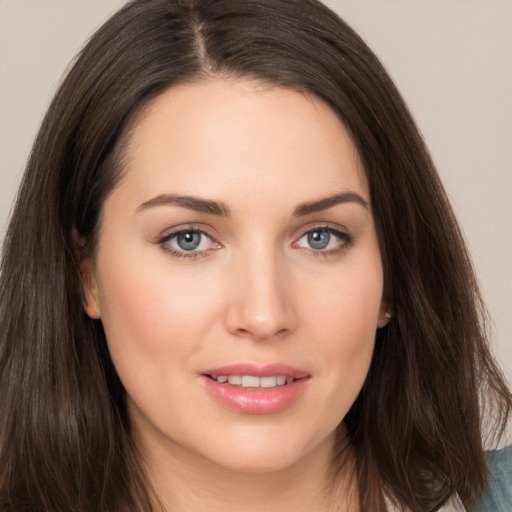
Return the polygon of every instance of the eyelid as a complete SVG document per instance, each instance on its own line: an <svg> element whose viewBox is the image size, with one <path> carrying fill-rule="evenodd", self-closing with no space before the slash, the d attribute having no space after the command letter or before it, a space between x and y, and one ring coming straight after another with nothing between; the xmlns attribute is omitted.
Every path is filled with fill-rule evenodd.
<svg viewBox="0 0 512 512"><path fill-rule="evenodd" d="M204 224L194 223L185 223L170 227L163 230L155 237L154 242L156 243L160 243L170 238L171 237L183 232L192 231L205 234L207 236L212 239L216 239L218 237L214 234L212 234L213 230L210 226Z"/></svg>
<svg viewBox="0 0 512 512"><path fill-rule="evenodd" d="M293 247L307 251L316 256L327 256L341 253L350 247L353 243L355 238L346 227L327 222L323 223L314 223L305 227L302 227L299 235L295 237L291 247ZM340 241L340 246L333 249L318 249L303 247L297 245L301 239L309 233L313 232L316 230L323 230L337 237Z"/></svg>
<svg viewBox="0 0 512 512"><path fill-rule="evenodd" d="M342 225L326 221L324 222L314 222L310 223L305 226L301 226L301 228L297 230L297 234L295 236L296 240L300 238L306 234L312 231L319 230L325 230L332 233L337 234L350 236L350 232L348 228Z"/></svg>
<svg viewBox="0 0 512 512"><path fill-rule="evenodd" d="M207 256L213 250L222 248L223 246L218 240L218 236L211 233L214 229L203 224L191 223L176 226L167 229L154 240L155 244L159 245L161 249L172 256L179 258L184 258L190 260ZM293 238L292 247L306 251L316 256L322 256L326 257L341 253L349 248L353 243L355 238L345 226L328 222L319 222L310 224L301 228L297 235ZM195 232L205 236L211 241L211 246L206 249L197 251L193 250L189 251L176 249L172 247L168 244L169 240L184 232ZM339 246L329 249L318 249L303 247L298 245L299 241L309 233L316 230L322 230L327 232L338 238L339 242Z"/></svg>
<svg viewBox="0 0 512 512"><path fill-rule="evenodd" d="M206 256L211 250L215 250L223 246L218 242L216 237L209 232L211 230L202 225L192 223L175 226L164 231L164 233L158 236L154 243L160 246L163 251L177 258L183 258L191 260ZM214 246L198 251L192 251L180 250L170 246L169 241L181 234L187 232L194 232L206 236Z"/></svg>

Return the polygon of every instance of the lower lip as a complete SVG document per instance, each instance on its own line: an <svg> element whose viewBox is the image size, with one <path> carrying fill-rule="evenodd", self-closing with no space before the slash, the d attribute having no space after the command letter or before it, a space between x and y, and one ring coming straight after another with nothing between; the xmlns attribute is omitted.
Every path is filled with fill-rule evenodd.
<svg viewBox="0 0 512 512"><path fill-rule="evenodd" d="M207 390L220 402L224 405L239 412L247 414L272 414L285 410L298 400L305 391L308 383L308 378L299 379L285 385L272 388L244 388L230 385L226 383L220 383L206 376L202 376L204 382Z"/></svg>

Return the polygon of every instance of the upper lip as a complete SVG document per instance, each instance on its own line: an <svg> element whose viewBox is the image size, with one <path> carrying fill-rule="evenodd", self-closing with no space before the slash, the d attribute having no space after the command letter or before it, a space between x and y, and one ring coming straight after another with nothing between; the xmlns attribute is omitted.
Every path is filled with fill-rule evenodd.
<svg viewBox="0 0 512 512"><path fill-rule="evenodd" d="M292 377L296 379L304 378L309 376L308 373L285 364L275 363L263 365L259 365L252 363L239 363L210 369L200 372L204 375L208 375L214 378L221 376L228 376L230 375L264 377L279 376Z"/></svg>

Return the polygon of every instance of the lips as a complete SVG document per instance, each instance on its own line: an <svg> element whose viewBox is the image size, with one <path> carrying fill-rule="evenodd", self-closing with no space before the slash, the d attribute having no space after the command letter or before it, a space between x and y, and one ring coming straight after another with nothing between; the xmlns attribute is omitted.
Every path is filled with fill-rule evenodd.
<svg viewBox="0 0 512 512"><path fill-rule="evenodd" d="M261 366L248 363L244 363L211 369L202 372L201 377L209 394L224 406L245 414L272 414L285 410L297 401L306 390L310 377L308 373L286 365L276 364Z"/></svg>

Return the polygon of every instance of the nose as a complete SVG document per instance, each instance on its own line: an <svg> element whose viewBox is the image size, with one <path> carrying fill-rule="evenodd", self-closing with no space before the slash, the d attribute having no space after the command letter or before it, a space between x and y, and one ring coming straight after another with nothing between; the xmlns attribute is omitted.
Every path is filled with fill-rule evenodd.
<svg viewBox="0 0 512 512"><path fill-rule="evenodd" d="M239 337L247 338L255 340L265 340L282 338L295 329L296 320L290 271L286 267L271 251L260 251L259 254L253 254L249 257L240 257L231 269L229 278L230 288L228 304L226 315L226 326L229 332Z"/></svg>

